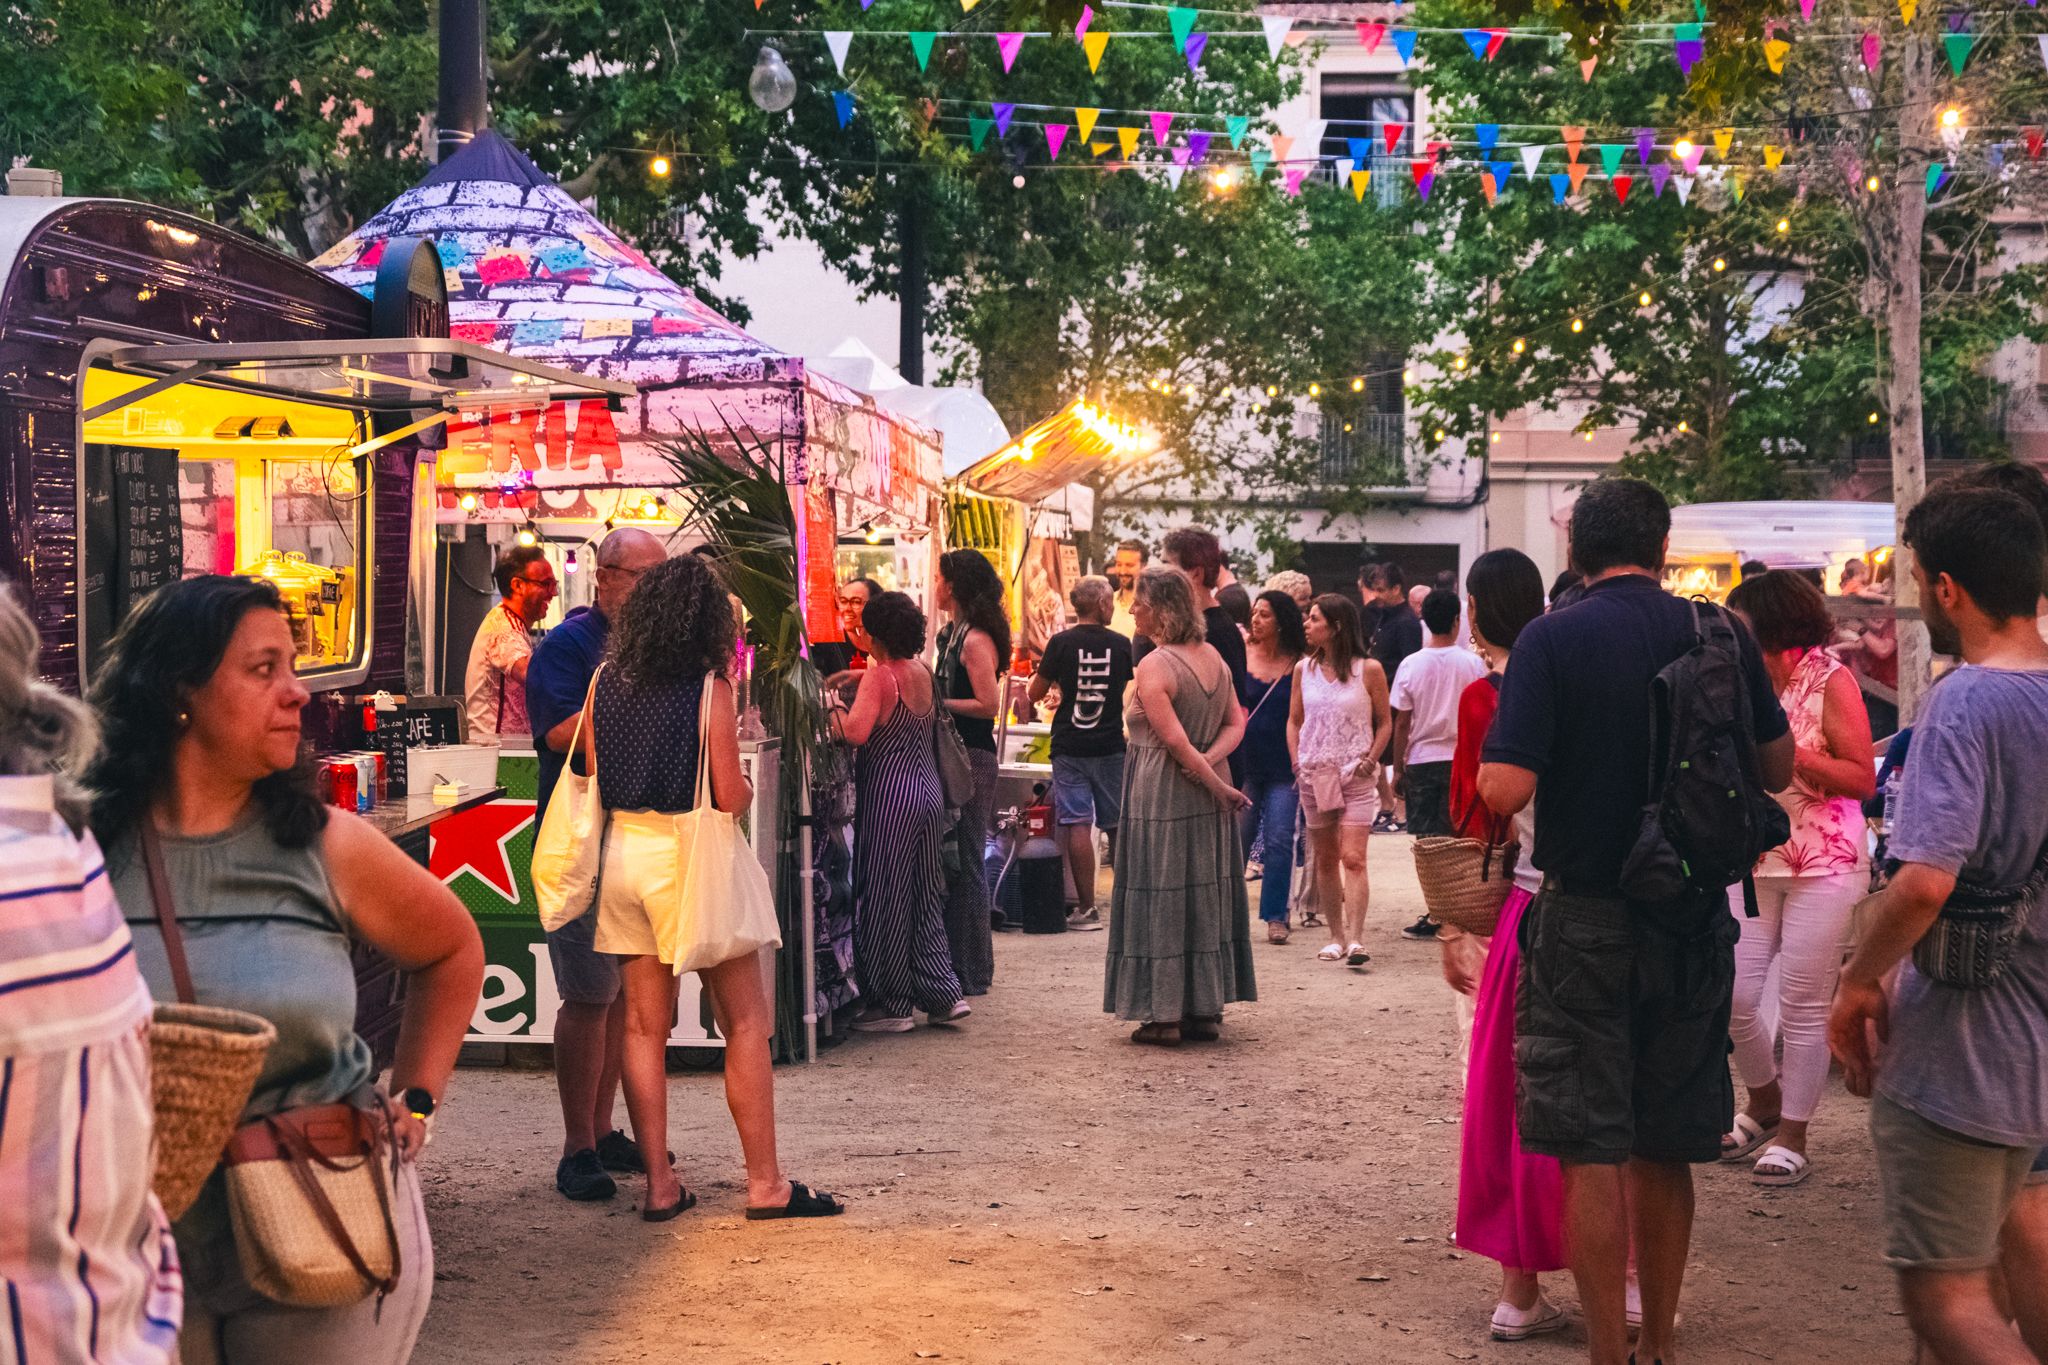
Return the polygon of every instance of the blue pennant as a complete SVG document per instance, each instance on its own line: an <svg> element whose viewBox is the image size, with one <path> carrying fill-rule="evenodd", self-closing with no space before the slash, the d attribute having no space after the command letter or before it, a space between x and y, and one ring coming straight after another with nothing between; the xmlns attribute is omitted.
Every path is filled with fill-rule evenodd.
<svg viewBox="0 0 2048 1365"><path fill-rule="evenodd" d="M1492 40L1492 36L1487 31L1479 29L1467 29L1463 31L1463 36L1475 59L1484 61L1488 47Z"/></svg>
<svg viewBox="0 0 2048 1365"><path fill-rule="evenodd" d="M1498 142L1501 128L1498 123L1482 123L1475 126L1475 138L1483 156L1491 156Z"/></svg>
<svg viewBox="0 0 2048 1365"><path fill-rule="evenodd" d="M1391 37L1404 66L1412 60L1417 44L1417 35L1413 29L1401 29L1393 31Z"/></svg>
<svg viewBox="0 0 2048 1365"><path fill-rule="evenodd" d="M1348 138L1347 142L1350 157L1361 170L1367 167L1372 155L1370 138Z"/></svg>
<svg viewBox="0 0 2048 1365"><path fill-rule="evenodd" d="M1497 190L1505 191L1509 186L1514 163L1504 161L1491 162L1489 168L1495 179Z"/></svg>
<svg viewBox="0 0 2048 1365"><path fill-rule="evenodd" d="M1570 175L1563 173L1552 173L1549 177L1555 204L1564 204L1570 191Z"/></svg>
<svg viewBox="0 0 2048 1365"><path fill-rule="evenodd" d="M834 91L832 96L839 127L843 129L848 126L853 115L854 105L854 97L851 91Z"/></svg>

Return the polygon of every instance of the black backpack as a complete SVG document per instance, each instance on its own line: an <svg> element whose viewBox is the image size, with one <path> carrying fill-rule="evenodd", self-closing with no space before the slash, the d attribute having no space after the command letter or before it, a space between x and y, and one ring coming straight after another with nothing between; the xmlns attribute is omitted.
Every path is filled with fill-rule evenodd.
<svg viewBox="0 0 2048 1365"><path fill-rule="evenodd" d="M1790 819L1763 785L1736 623L1720 608L1696 600L1691 603L1695 638L1691 649L1657 673L1651 684L1650 786L1638 836L1622 868L1621 891L1632 900L1660 903L1676 899L1687 890L1717 891L1742 881L1749 914L1756 914L1749 876L1759 856L1790 838Z"/></svg>

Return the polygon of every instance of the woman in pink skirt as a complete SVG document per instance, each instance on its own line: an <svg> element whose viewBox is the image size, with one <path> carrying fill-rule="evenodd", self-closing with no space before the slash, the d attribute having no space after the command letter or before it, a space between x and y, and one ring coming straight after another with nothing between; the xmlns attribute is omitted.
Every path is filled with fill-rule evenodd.
<svg viewBox="0 0 2048 1365"><path fill-rule="evenodd" d="M1509 831L1477 799L1480 748L1496 711L1499 682L1521 628L1544 611L1543 581L1533 561L1516 549L1500 549L1478 557L1467 576L1472 639L1490 666L1490 675L1470 685L1460 700L1450 804L1453 823L1464 837L1510 839L1521 847L1510 892L1491 940L1444 932L1442 946L1446 979L1459 991L1476 995L1462 1128L1456 1233L1459 1246L1498 1261L1503 1267L1502 1291L1490 1324L1495 1340L1520 1340L1564 1327L1565 1314L1542 1295L1538 1272L1565 1268L1562 1176L1556 1160L1522 1152L1515 1121L1514 1026L1520 955L1516 931L1541 879L1526 857L1533 844L1533 804L1516 816Z"/></svg>

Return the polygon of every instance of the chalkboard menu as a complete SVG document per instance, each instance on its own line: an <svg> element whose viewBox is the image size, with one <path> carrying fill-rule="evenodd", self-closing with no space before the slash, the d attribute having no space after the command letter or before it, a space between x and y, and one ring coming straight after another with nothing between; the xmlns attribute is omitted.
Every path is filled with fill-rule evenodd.
<svg viewBox="0 0 2048 1365"><path fill-rule="evenodd" d="M94 659L133 606L155 588L181 578L183 570L183 535L180 514L178 455L176 451L109 445L87 445L83 469L85 523L82 531L85 636L88 660Z"/></svg>

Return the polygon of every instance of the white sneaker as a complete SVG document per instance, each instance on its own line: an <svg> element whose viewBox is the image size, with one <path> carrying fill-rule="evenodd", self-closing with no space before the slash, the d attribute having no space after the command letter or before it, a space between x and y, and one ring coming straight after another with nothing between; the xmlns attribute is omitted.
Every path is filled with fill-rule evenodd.
<svg viewBox="0 0 2048 1365"><path fill-rule="evenodd" d="M1092 908L1085 912L1077 910L1066 917L1065 923L1068 930L1074 932L1100 931L1105 928L1099 909Z"/></svg>
<svg viewBox="0 0 2048 1365"><path fill-rule="evenodd" d="M933 1025L944 1025L957 1023L971 1016L972 1010L965 999L957 1001L945 1011L930 1012L927 1017L929 1023Z"/></svg>
<svg viewBox="0 0 2048 1365"><path fill-rule="evenodd" d="M912 1015L891 1016L870 1012L856 1017L850 1025L851 1031L867 1033L891 1033L912 1031L916 1023Z"/></svg>
<svg viewBox="0 0 2048 1365"><path fill-rule="evenodd" d="M1492 1339L1499 1341L1521 1341L1538 1335L1560 1330L1567 1325L1567 1317L1564 1311L1539 1294L1538 1302L1529 1309L1520 1309L1505 1301L1498 1302L1491 1319Z"/></svg>

